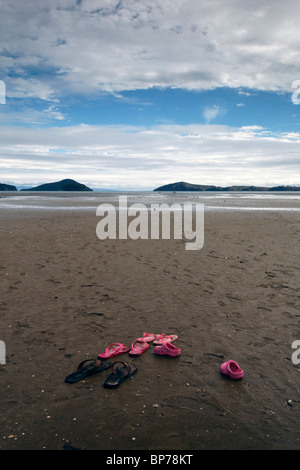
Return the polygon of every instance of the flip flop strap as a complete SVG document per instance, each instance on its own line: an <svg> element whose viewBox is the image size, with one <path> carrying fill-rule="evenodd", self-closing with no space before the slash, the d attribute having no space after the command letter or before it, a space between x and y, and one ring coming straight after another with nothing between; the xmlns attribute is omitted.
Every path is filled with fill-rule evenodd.
<svg viewBox="0 0 300 470"><path fill-rule="evenodd" d="M124 344L120 343L113 343L106 348L106 352L110 352L111 348L112 350L116 349L119 349L124 347ZM115 347L118 346L117 348Z"/></svg>
<svg viewBox="0 0 300 470"><path fill-rule="evenodd" d="M148 345L148 344L144 339L140 338L139 338L135 340L132 344L131 348L134 349L134 348L137 343L141 343L143 345Z"/></svg>
<svg viewBox="0 0 300 470"><path fill-rule="evenodd" d="M115 369L115 365L118 364L122 364L125 368L127 376L129 373L129 364L121 361L117 361L111 366L111 370L114 375L117 373Z"/></svg>
<svg viewBox="0 0 300 470"><path fill-rule="evenodd" d="M100 359L88 359L83 361L78 365L77 372L81 372L84 364L88 362L94 362L94 366L89 368L91 369L96 368L103 363L102 362Z"/></svg>
<svg viewBox="0 0 300 470"><path fill-rule="evenodd" d="M151 333L144 332L143 334L143 338L142 339L146 338L148 337L152 339L152 338L155 339L156 335Z"/></svg>

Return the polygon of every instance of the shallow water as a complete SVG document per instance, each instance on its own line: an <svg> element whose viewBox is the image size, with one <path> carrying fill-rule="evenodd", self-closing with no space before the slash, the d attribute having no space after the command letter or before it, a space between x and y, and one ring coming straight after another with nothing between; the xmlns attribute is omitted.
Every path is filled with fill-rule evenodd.
<svg viewBox="0 0 300 470"><path fill-rule="evenodd" d="M52 211L57 210L64 211L95 211L99 205L104 203L111 204L118 208L120 203L120 197L126 197L126 201L127 207L137 203L142 205L149 209L155 204L161 205L166 204L165 208L169 208L174 204L185 205L190 205L194 208L196 204L204 205L205 211L220 210L233 211L231 210L250 211L300 211L300 194L293 192L255 192L251 193L237 192L218 192L214 193L192 192L127 192L123 191L119 192L96 192L91 193L73 192L27 192L0 192L0 210L10 209Z"/></svg>

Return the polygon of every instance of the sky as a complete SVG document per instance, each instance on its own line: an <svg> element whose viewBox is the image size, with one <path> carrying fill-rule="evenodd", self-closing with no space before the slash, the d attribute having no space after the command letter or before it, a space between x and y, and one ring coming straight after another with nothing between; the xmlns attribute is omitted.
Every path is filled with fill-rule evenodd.
<svg viewBox="0 0 300 470"><path fill-rule="evenodd" d="M300 141L300 34L299 30L300 2L296 0L123 0L0 0L0 182L14 185L20 188L71 178L94 189L150 190L179 180L197 184L274 186L279 185L300 185L299 145Z"/></svg>

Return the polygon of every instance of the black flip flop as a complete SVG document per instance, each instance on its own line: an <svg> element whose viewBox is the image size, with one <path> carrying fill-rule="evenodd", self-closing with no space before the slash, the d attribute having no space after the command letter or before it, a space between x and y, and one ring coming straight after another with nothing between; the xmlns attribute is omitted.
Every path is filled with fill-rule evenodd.
<svg viewBox="0 0 300 470"><path fill-rule="evenodd" d="M99 359L88 359L81 362L78 366L77 370L65 378L65 382L70 383L78 382L79 381L89 376L104 370L108 369L111 365L112 364L108 361L102 361L98 358ZM88 362L92 362L84 367L83 366L83 365Z"/></svg>
<svg viewBox="0 0 300 470"><path fill-rule="evenodd" d="M134 363L127 363L119 361L118 361L113 364L111 368L112 372L105 381L103 385L106 388L115 388L119 386L124 382L135 374L138 370ZM121 365L116 365L119 364Z"/></svg>

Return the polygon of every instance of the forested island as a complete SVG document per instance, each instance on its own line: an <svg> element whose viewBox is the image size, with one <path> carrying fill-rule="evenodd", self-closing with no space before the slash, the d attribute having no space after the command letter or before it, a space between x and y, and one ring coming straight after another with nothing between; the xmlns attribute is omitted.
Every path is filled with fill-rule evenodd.
<svg viewBox="0 0 300 470"><path fill-rule="evenodd" d="M300 191L300 186L284 186L284 185L272 187L248 186L241 186L235 185L233 186L223 187L211 185L203 185L193 184L185 182L177 182L175 183L171 183L154 189L154 191L178 191L182 192L189 191L213 191L230 192L239 191L237 192L246 191L256 192L265 191Z"/></svg>

